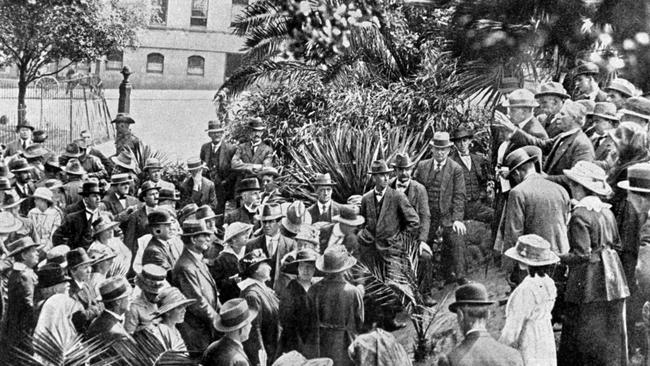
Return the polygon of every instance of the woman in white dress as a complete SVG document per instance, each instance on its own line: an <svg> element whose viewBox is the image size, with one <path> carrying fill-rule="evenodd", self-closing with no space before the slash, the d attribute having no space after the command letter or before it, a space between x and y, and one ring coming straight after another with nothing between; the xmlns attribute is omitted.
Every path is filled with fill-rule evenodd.
<svg viewBox="0 0 650 366"><path fill-rule="evenodd" d="M186 345L180 333L176 327L176 325L184 322L186 307L197 301L194 299L188 299L182 294L180 290L174 287L166 287L159 295L159 307L154 316L162 318L159 323L151 326L146 330L150 330L168 350L179 352L187 352Z"/></svg>
<svg viewBox="0 0 650 366"><path fill-rule="evenodd" d="M27 215L34 225L34 231L38 239L38 242L44 244L43 250L46 251L52 247L52 235L56 229L60 226L62 221L60 213L54 207L53 194L48 188L40 187L35 190L33 195L35 207L30 210Z"/></svg>
<svg viewBox="0 0 650 366"><path fill-rule="evenodd" d="M552 269L552 265L559 262L559 257L550 250L550 243L538 235L530 234L519 237L516 246L506 250L505 255L517 261L521 270L529 272L521 283L517 286L509 297L506 309L506 321L499 341L519 350L522 355L525 366L555 366L557 363L555 343L551 319L551 311L555 303L557 293L554 281L548 274Z"/></svg>

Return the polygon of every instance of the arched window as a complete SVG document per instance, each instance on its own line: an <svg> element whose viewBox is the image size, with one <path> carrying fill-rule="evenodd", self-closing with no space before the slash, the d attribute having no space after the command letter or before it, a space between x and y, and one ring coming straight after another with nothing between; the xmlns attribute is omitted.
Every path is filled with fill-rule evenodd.
<svg viewBox="0 0 650 366"><path fill-rule="evenodd" d="M147 56L147 73L163 73L164 67L164 57L162 54L156 53L152 53L148 55Z"/></svg>
<svg viewBox="0 0 650 366"><path fill-rule="evenodd" d="M123 52L121 51L114 51L107 54L106 59L106 69L109 70L121 70L123 66Z"/></svg>
<svg viewBox="0 0 650 366"><path fill-rule="evenodd" d="M190 75L198 75L203 76L204 74L204 69L205 61L203 57L202 56L194 55L195 56L191 56L188 58L187 69L187 74Z"/></svg>

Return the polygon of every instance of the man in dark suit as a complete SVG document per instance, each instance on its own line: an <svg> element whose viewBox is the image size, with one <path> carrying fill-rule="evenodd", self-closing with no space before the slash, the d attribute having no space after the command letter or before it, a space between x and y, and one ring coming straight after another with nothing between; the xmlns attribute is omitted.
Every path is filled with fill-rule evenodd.
<svg viewBox="0 0 650 366"><path fill-rule="evenodd" d="M607 94L599 88L598 83L596 79L599 74L599 67L595 63L589 62L581 62L573 71L574 79L574 83L578 92L576 100L580 100L584 99L593 101L594 102L607 102Z"/></svg>
<svg viewBox="0 0 650 366"><path fill-rule="evenodd" d="M93 261L87 254L83 248L77 248L66 253L66 261L68 265L68 271L71 277L69 293L70 297L81 305L84 309L72 314L72 321L78 333L83 333L94 319L100 314L102 310L96 300L97 296L95 289L91 287L89 283Z"/></svg>
<svg viewBox="0 0 650 366"><path fill-rule="evenodd" d="M265 166L272 166L273 149L262 141L262 137L266 128L264 124L260 118L253 118L249 120L247 127L250 135L249 141L243 142L238 145L235 153L232 158L232 169L239 172L240 179L246 177L254 175L260 171Z"/></svg>
<svg viewBox="0 0 650 366"><path fill-rule="evenodd" d="M452 144L447 132L436 132L431 143L433 150L433 158L421 161L416 168L414 179L426 187L431 215L431 222L428 241L431 245L435 241L438 229L442 227L443 244L441 250L443 275L446 282L450 283L454 281L462 282L465 275L464 241L462 237L466 232L466 228L463 222L465 202L465 183L462 168L454 161L448 158Z"/></svg>
<svg viewBox="0 0 650 366"><path fill-rule="evenodd" d="M617 149L614 140L608 131L614 132L613 130L618 124L620 120L616 113L616 107L613 103L605 102L600 102L595 105L593 112L587 114L587 117L591 117L593 121L593 132L589 137L594 147L595 152L594 161L602 161L608 164L613 164L617 157Z"/></svg>
<svg viewBox="0 0 650 366"><path fill-rule="evenodd" d="M183 231L182 238L184 245L183 252L172 270L172 283L179 288L185 297L196 300L192 305L188 306L184 321L178 327L189 351L194 352L203 352L207 347L217 336L215 326L219 317L217 313L220 307L217 286L207 266L203 260L203 253L209 248L212 231L206 226L204 221L192 220L186 220L183 224Z"/></svg>
<svg viewBox="0 0 650 366"><path fill-rule="evenodd" d="M15 158L9 162L8 167L15 177L15 181L12 186L13 190L18 197L24 199L20 206L19 214L26 217L28 213L34 207L34 200L32 196L36 188L32 180L32 172L33 168L24 158Z"/></svg>
<svg viewBox="0 0 650 366"><path fill-rule="evenodd" d="M111 175L111 189L104 197L102 201L105 211L111 212L114 221L120 222L122 230L126 232L126 223L133 212L142 204L137 198L129 194L130 188L133 181L130 175L125 173Z"/></svg>
<svg viewBox="0 0 650 366"><path fill-rule="evenodd" d="M167 271L171 271L174 266L176 261L168 242L174 235L172 229L172 219L167 210L161 209L152 211L148 215L148 223L152 234L152 238L147 245L142 256L142 265L149 264L154 264L163 268Z"/></svg>
<svg viewBox="0 0 650 366"><path fill-rule="evenodd" d="M215 210L218 215L224 213L226 201L234 198L234 191L236 180L236 174L231 168L231 162L237 148L224 139L225 128L222 122L213 120L208 122L208 127L207 131L211 141L202 145L200 151L200 160L206 164L208 175L214 183L216 192L217 206Z"/></svg>
<svg viewBox="0 0 650 366"><path fill-rule="evenodd" d="M218 205L214 183L202 175L203 170L205 167L200 159L196 158L190 158L187 162L187 169L191 176L187 178L182 182L180 189L182 197L188 198L199 206L208 205L214 210L216 210Z"/></svg>
<svg viewBox="0 0 650 366"><path fill-rule="evenodd" d="M127 229L124 233L124 244L130 249L132 253L136 253L138 249L137 239L142 236L150 233L148 219L148 215L158 207L158 201L160 188L150 181L146 181L141 186L139 194L139 199L145 203L134 212L130 216L126 224Z"/></svg>
<svg viewBox="0 0 650 366"><path fill-rule="evenodd" d="M19 137L18 139L14 141L7 144L3 156L5 157L9 157L17 154L21 152L29 146L34 143L32 139L32 135L35 128L28 121L24 121L24 123L16 126L16 133L18 133Z"/></svg>
<svg viewBox="0 0 650 366"><path fill-rule="evenodd" d="M123 277L113 277L108 279L100 285L99 290L105 309L90 325L84 335L84 339L89 340L95 338L104 342L133 342L133 340L129 335L123 326L125 315L129 308L130 302L131 287L127 280Z"/></svg>
<svg viewBox="0 0 650 366"><path fill-rule="evenodd" d="M81 192L82 200L78 207L83 205L83 209L67 214L59 227L55 231L52 236L53 246L65 244L74 249L79 247L88 248L93 241L92 232L92 223L99 218L99 206L101 197L101 193L98 180L90 180L83 183Z"/></svg>
<svg viewBox="0 0 650 366"><path fill-rule="evenodd" d="M225 220L226 225L235 222L241 222L254 225L253 231L255 231L261 227L261 224L256 217L258 209L261 203L260 198L260 186L257 178L245 178L240 183L237 190L238 194L241 195L242 201L242 205L238 208L228 213Z"/></svg>
<svg viewBox="0 0 650 366"><path fill-rule="evenodd" d="M332 182L329 172L324 174L317 174L312 184L315 188L315 192L318 198L317 202L308 208L308 212L312 219L312 223L319 222L331 222L333 216L339 215L339 208L340 204L331 199L332 193L332 187L336 184Z"/></svg>
<svg viewBox="0 0 650 366"><path fill-rule="evenodd" d="M521 354L516 350L500 343L491 336L487 330L487 321L489 317L489 307L495 303L490 301L485 286L479 283L472 283L458 287L455 292L455 302L449 305L449 309L452 313L456 313L460 329L464 335L463 341L459 344L448 354L441 357L438 362L438 366L472 366L476 365L489 366L523 366L523 360Z"/></svg>
<svg viewBox="0 0 650 366"><path fill-rule="evenodd" d="M225 334L220 340L210 345L204 354L202 358L201 364L205 366L249 366L250 362L243 348L242 343L248 340L251 329L251 323L258 313L250 309L247 303L244 299L238 298L230 300L223 304L218 321L216 325L216 329Z"/></svg>
<svg viewBox="0 0 650 366"><path fill-rule="evenodd" d="M565 100L570 99L570 95L566 91L565 87L560 83L552 81L540 85L540 91L534 95L540 105L539 109L540 113L537 118L546 131L549 137L554 137L561 132L557 127L555 123L561 109Z"/></svg>

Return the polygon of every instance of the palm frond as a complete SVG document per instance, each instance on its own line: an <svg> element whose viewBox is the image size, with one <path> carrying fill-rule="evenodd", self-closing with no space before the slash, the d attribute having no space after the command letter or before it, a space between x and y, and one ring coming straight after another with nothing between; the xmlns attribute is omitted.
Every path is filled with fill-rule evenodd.
<svg viewBox="0 0 650 366"><path fill-rule="evenodd" d="M98 365L104 361L113 359L109 356L111 345L97 339L83 340L81 336L77 336L73 338L67 338L61 333L59 329L48 329L43 332L36 333L31 339L34 349L34 354L29 354L21 350L14 352L14 361L9 364L14 365L41 365L45 364L73 366Z"/></svg>
<svg viewBox="0 0 650 366"><path fill-rule="evenodd" d="M299 84L320 84L322 71L315 67L307 66L301 63L290 61L276 61L267 60L247 66L245 65L236 70L221 87L219 91L225 91L228 96L235 96L257 83L271 82L284 83L288 85L292 83Z"/></svg>

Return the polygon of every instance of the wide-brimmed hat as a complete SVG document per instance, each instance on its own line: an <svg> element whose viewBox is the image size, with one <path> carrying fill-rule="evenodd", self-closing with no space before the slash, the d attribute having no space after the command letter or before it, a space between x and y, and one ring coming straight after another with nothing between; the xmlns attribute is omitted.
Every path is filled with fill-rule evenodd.
<svg viewBox="0 0 650 366"><path fill-rule="evenodd" d="M157 303L158 305L158 310L153 313L154 317L159 317L168 312L176 308L193 304L197 300L186 298L183 294L179 289L175 287L170 286L164 288L158 295Z"/></svg>
<svg viewBox="0 0 650 366"><path fill-rule="evenodd" d="M57 245L48 250L46 254L46 258L39 262L38 266L39 268L44 266L47 264L54 264L58 266L66 269L68 265L66 255L72 249L66 245Z"/></svg>
<svg viewBox="0 0 650 366"><path fill-rule="evenodd" d="M61 267L61 266L54 263L48 263L37 269L38 282L38 287L42 288L46 288L62 283L70 281L71 279L66 273L65 268Z"/></svg>
<svg viewBox="0 0 650 366"><path fill-rule="evenodd" d="M257 270L258 266L262 263L266 263L272 266L271 260L264 253L261 249L257 248L252 250L244 255L240 262L242 270L241 272L242 276L249 276Z"/></svg>
<svg viewBox="0 0 650 366"><path fill-rule="evenodd" d="M15 232L20 229L24 224L12 214L10 212L2 211L0 214L0 234L9 234Z"/></svg>
<svg viewBox="0 0 650 366"><path fill-rule="evenodd" d="M178 212L178 217L180 221L184 220L188 217L195 214L199 207L199 206L194 203L189 203L181 208Z"/></svg>
<svg viewBox="0 0 650 366"><path fill-rule="evenodd" d="M317 227L313 225L308 225L306 224L301 226L300 231L296 235L294 239L297 242L306 242L311 244L317 247L320 243L319 239L320 237L320 231Z"/></svg>
<svg viewBox="0 0 650 366"><path fill-rule="evenodd" d="M178 201L181 199L179 190L162 187L159 192L159 201Z"/></svg>
<svg viewBox="0 0 650 366"><path fill-rule="evenodd" d="M117 156L113 156L110 158L113 163L121 167L132 171L136 171L137 167L135 157L131 151L125 149L120 152Z"/></svg>
<svg viewBox="0 0 650 366"><path fill-rule="evenodd" d="M60 158L56 155L50 155L46 160L44 164L46 169L48 167L54 168L57 172L58 171L62 170L59 159Z"/></svg>
<svg viewBox="0 0 650 366"><path fill-rule="evenodd" d="M261 118L257 117L253 117L255 118L250 118L247 124L247 128L258 131L264 131L266 127L264 123Z"/></svg>
<svg viewBox="0 0 650 366"><path fill-rule="evenodd" d="M630 191L644 193L650 193L650 163L639 163L628 167L627 170L627 180L624 180L617 183L617 186L623 189Z"/></svg>
<svg viewBox="0 0 650 366"><path fill-rule="evenodd" d="M87 252L82 248L76 248L69 251L66 255L66 259L68 263L68 267L71 269L77 268L76 267L88 264L89 265L93 263L93 259L88 256Z"/></svg>
<svg viewBox="0 0 650 366"><path fill-rule="evenodd" d="M408 169L413 167L416 163L410 159L408 153L397 153L391 165L393 168Z"/></svg>
<svg viewBox="0 0 650 366"><path fill-rule="evenodd" d="M563 173L570 179L583 186L589 190L601 196L608 196L613 193L612 189L607 182L607 174L603 169L591 162L585 161L579 161L570 169L563 170Z"/></svg>
<svg viewBox="0 0 650 366"><path fill-rule="evenodd" d="M496 302L489 300L488 291L482 283L472 282L461 286L455 290L455 301L448 306L449 311L455 313L457 308L460 306L483 306L492 305Z"/></svg>
<svg viewBox="0 0 650 366"><path fill-rule="evenodd" d="M511 108L520 107L525 107L534 108L539 106L539 103L536 101L535 96L530 90L526 89L517 89L508 94L506 101L502 102L502 106Z"/></svg>
<svg viewBox="0 0 650 366"><path fill-rule="evenodd" d="M539 92L535 94L536 98L549 95L558 97L564 99L570 98L570 95L566 91L565 87L560 83L551 81L541 85Z"/></svg>
<svg viewBox="0 0 650 366"><path fill-rule="evenodd" d="M0 191L8 191L13 189L10 179L6 177L0 177Z"/></svg>
<svg viewBox="0 0 650 366"><path fill-rule="evenodd" d="M167 285L166 281L167 275L167 271L162 267L158 265L152 263L143 265L141 273L136 276L135 284L141 289L145 292L157 294Z"/></svg>
<svg viewBox="0 0 650 366"><path fill-rule="evenodd" d="M333 182L329 173L325 173L323 174L316 174L315 178L314 179L311 183L311 185L315 187L322 186L334 186L337 184Z"/></svg>
<svg viewBox="0 0 650 366"><path fill-rule="evenodd" d="M42 157L48 154L50 152L40 144L38 143L28 145L26 149L22 151L22 155L27 159L30 159Z"/></svg>
<svg viewBox="0 0 650 366"><path fill-rule="evenodd" d="M333 366L334 364L332 358L323 357L308 359L296 350L291 351L283 354L274 361L273 366Z"/></svg>
<svg viewBox="0 0 650 366"><path fill-rule="evenodd" d="M87 173L85 170L82 166L79 160L75 158L68 160L64 169L62 170L66 173L70 175L77 175L79 176L84 175Z"/></svg>
<svg viewBox="0 0 650 366"><path fill-rule="evenodd" d="M337 273L342 272L351 268L357 263L357 260L349 254L344 245L335 245L327 248L322 256L319 257L316 262L316 268L324 273Z"/></svg>
<svg viewBox="0 0 650 366"><path fill-rule="evenodd" d="M84 152L82 150L78 144L74 143L71 143L67 144L64 152L63 155L67 157L74 158L78 158L83 155Z"/></svg>
<svg viewBox="0 0 650 366"><path fill-rule="evenodd" d="M63 188L64 185L62 181L57 179L49 179L42 183L45 188L47 188L52 191Z"/></svg>
<svg viewBox="0 0 650 366"><path fill-rule="evenodd" d="M508 154L504 160L503 165L509 168L508 176L509 175L521 166L538 158L534 155L532 156L528 154L527 150L522 147L515 150Z"/></svg>
<svg viewBox="0 0 650 366"><path fill-rule="evenodd" d="M180 235L188 237L199 235L209 235L214 233L206 226L205 221L201 220L185 220L182 226L183 234Z"/></svg>
<svg viewBox="0 0 650 366"><path fill-rule="evenodd" d="M91 194L102 194L101 188L98 180L93 179L83 182L80 193L81 196L88 196Z"/></svg>
<svg viewBox="0 0 650 366"><path fill-rule="evenodd" d="M376 160L371 163L371 167L369 172L368 170L368 174L384 174L388 173L393 172L393 169L389 168L385 160L381 159L383 160Z"/></svg>
<svg viewBox="0 0 650 366"><path fill-rule="evenodd" d="M7 256L9 257L14 256L34 247L41 247L42 245L33 241L31 237L23 237L10 243L6 247L8 252Z"/></svg>
<svg viewBox="0 0 650 366"><path fill-rule="evenodd" d="M268 203L262 207L260 215L256 215L254 219L261 221L265 221L276 220L283 217L282 209L280 205L276 203Z"/></svg>
<svg viewBox="0 0 650 366"><path fill-rule="evenodd" d="M134 119L129 116L128 114L124 113L119 113L114 120L111 121L111 123L124 123L133 124L135 123Z"/></svg>
<svg viewBox="0 0 650 366"><path fill-rule="evenodd" d="M435 132L433 137L429 144L434 148L442 149L451 147L453 144L450 140L450 136L448 132L444 132L438 131L439 132Z"/></svg>
<svg viewBox="0 0 650 366"><path fill-rule="evenodd" d="M97 246L89 247L88 253L89 257L93 260L92 265L95 265L99 263L113 259L116 257L116 253L109 247L105 245L101 245Z"/></svg>
<svg viewBox="0 0 650 366"><path fill-rule="evenodd" d="M47 188L43 187L37 187L32 196L33 198L37 198L42 199L48 202L53 203L53 194L51 190Z"/></svg>
<svg viewBox="0 0 650 366"><path fill-rule="evenodd" d="M454 141L467 137L472 138L474 137L474 130L468 127L469 126L461 125L454 130L451 135L451 140Z"/></svg>
<svg viewBox="0 0 650 366"><path fill-rule="evenodd" d="M595 108L596 102L588 99L581 99L574 102L583 106L587 117L589 117L591 112L592 114Z"/></svg>
<svg viewBox="0 0 650 366"><path fill-rule="evenodd" d="M275 177L279 177L279 173L277 169L273 167L268 166L264 166L257 174L258 177L262 177L268 175Z"/></svg>
<svg viewBox="0 0 650 366"><path fill-rule="evenodd" d="M142 200L146 192L153 190L159 191L161 188L151 181L145 181L141 186L139 190L138 197L141 201Z"/></svg>
<svg viewBox="0 0 650 366"><path fill-rule="evenodd" d="M36 143L42 143L46 141L48 137L48 135L47 131L41 130L37 130L33 132L32 137L33 141Z"/></svg>
<svg viewBox="0 0 650 366"><path fill-rule="evenodd" d="M167 210L163 209L155 209L147 215L148 224L151 228L156 225L163 225L172 224L173 222L172 218L170 214Z"/></svg>
<svg viewBox="0 0 650 366"><path fill-rule="evenodd" d="M110 184L113 185L119 185L125 183L129 184L134 181L130 173L120 173L119 174L115 174L111 176L111 179Z"/></svg>
<svg viewBox="0 0 650 366"><path fill-rule="evenodd" d="M209 205L201 205L197 210L195 214L197 220L208 220L216 218L217 216Z"/></svg>
<svg viewBox="0 0 650 366"><path fill-rule="evenodd" d="M14 176L10 171L8 166L4 164L4 163L1 158L0 161L0 177L5 177L10 179Z"/></svg>
<svg viewBox="0 0 650 366"><path fill-rule="evenodd" d="M608 102L596 102L593 111L587 114L587 116L600 117L609 120L615 121L619 121L619 116L618 118L616 106L612 103Z"/></svg>
<svg viewBox="0 0 650 366"><path fill-rule="evenodd" d="M162 166L160 160L156 158L153 157L151 158L146 159L145 163L144 170L155 169L162 169Z"/></svg>
<svg viewBox="0 0 650 366"><path fill-rule="evenodd" d="M574 77L585 74L588 75L598 75L600 72L599 67L595 63L589 62L582 62L576 66L573 70L573 73Z"/></svg>
<svg viewBox="0 0 650 366"><path fill-rule="evenodd" d="M4 202L0 205L0 209L4 210L16 207L22 203L27 199L19 197L17 193L12 191L10 191L5 194L5 198Z"/></svg>
<svg viewBox="0 0 650 366"><path fill-rule="evenodd" d="M347 199L346 203L350 205L359 206L361 205L362 200L363 196L361 195L352 195Z"/></svg>
<svg viewBox="0 0 650 366"><path fill-rule="evenodd" d="M255 309L251 309L245 299L239 298L229 300L222 305L219 311L219 317L215 325L215 329L220 332L231 332L242 328L248 324L251 323L258 313Z"/></svg>
<svg viewBox="0 0 650 366"><path fill-rule="evenodd" d="M222 121L215 120L212 120L208 121L208 128L204 131L209 132L224 132L225 130L225 126Z"/></svg>
<svg viewBox="0 0 650 366"><path fill-rule="evenodd" d="M35 130L35 128L28 120L24 120L23 122L16 125L16 130L17 132L21 129L19 128L28 128L33 131Z"/></svg>
<svg viewBox="0 0 650 366"><path fill-rule="evenodd" d="M253 228L253 225L242 222L234 222L226 226L225 230L224 239L223 238L224 243L228 242L228 241L237 236L244 234L248 237Z"/></svg>
<svg viewBox="0 0 650 366"><path fill-rule="evenodd" d="M551 245L547 240L536 234L527 234L519 237L515 246L506 250L504 254L508 257L530 266L547 266L559 262L560 258L550 249Z"/></svg>
<svg viewBox="0 0 650 366"><path fill-rule="evenodd" d="M130 296L132 289L127 279L121 276L111 277L102 282L99 287L100 297L101 295L101 301L105 303L114 301L122 299Z"/></svg>
<svg viewBox="0 0 650 366"><path fill-rule="evenodd" d="M284 228L291 233L296 234L301 230L301 227L305 221L304 218L307 213L307 210L303 202L298 200L291 203L287 208L285 217L282 218L281 223Z"/></svg>
<svg viewBox="0 0 650 366"><path fill-rule="evenodd" d="M610 81L610 82L605 89L607 91L612 90L620 93L625 97L633 97L636 93L636 87L632 83L625 79L621 78L617 78Z"/></svg>
<svg viewBox="0 0 650 366"><path fill-rule="evenodd" d="M642 97L631 97L626 100L623 107L619 112L620 114L624 115L626 114L639 117L650 121L650 99Z"/></svg>
<svg viewBox="0 0 650 366"><path fill-rule="evenodd" d="M237 189L238 193L244 192L247 191L259 191L261 190L258 179L256 178L245 178L240 181Z"/></svg>
<svg viewBox="0 0 650 366"><path fill-rule="evenodd" d="M14 158L9 162L8 167L11 172L14 173L30 171L34 168L27 162L27 160L23 158Z"/></svg>
<svg viewBox="0 0 650 366"><path fill-rule="evenodd" d="M187 170L191 172L197 170L207 168L205 164L197 157L192 157L194 158L189 158L186 163L187 165Z"/></svg>
<svg viewBox="0 0 650 366"><path fill-rule="evenodd" d="M92 229L91 233L94 238L96 236L102 232L113 229L119 225L119 222L115 222L111 220L108 216L100 215L100 217L92 223Z"/></svg>
<svg viewBox="0 0 650 366"><path fill-rule="evenodd" d="M282 272L297 275L298 273L298 267L299 263L304 262L311 262L315 264L319 256L317 251L309 247L298 250L294 250L286 254L282 261L283 264L281 268Z"/></svg>
<svg viewBox="0 0 650 366"><path fill-rule="evenodd" d="M348 205L340 205L339 208L339 214L332 217L332 222L336 222L344 224L351 226L357 226L362 225L365 221L365 217L358 215L358 211L355 207Z"/></svg>

